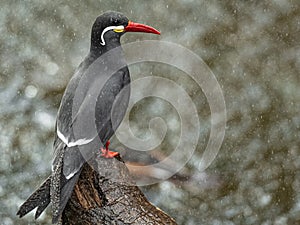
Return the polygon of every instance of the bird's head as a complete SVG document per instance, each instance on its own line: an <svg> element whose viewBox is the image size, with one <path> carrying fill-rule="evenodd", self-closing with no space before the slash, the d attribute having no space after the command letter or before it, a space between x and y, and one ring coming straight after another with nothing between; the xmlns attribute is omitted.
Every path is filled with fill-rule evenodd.
<svg viewBox="0 0 300 225"><path fill-rule="evenodd" d="M114 12L110 11L103 14L98 17L97 18L92 27L91 42L92 47L102 47L106 45L110 42L119 42L122 35L127 32L141 32L159 34L161 33L152 27L142 24L137 23L130 21L127 17L122 14L118 12Z"/></svg>

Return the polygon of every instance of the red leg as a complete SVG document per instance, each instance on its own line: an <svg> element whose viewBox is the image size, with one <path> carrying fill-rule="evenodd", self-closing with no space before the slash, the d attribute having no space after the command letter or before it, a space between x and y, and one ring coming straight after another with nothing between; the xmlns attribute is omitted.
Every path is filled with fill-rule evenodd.
<svg viewBox="0 0 300 225"><path fill-rule="evenodd" d="M105 145L105 148L101 148L101 149L102 154L100 155L106 158L112 158L120 154L117 152L110 151L108 147L109 147L110 141L108 140Z"/></svg>

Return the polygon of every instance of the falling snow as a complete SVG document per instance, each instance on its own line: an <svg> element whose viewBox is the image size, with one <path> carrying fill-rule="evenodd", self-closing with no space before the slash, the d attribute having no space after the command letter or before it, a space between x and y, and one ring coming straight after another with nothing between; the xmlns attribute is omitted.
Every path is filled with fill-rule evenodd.
<svg viewBox="0 0 300 225"><path fill-rule="evenodd" d="M90 27L97 16L107 10L120 10L134 21L150 24L162 32L160 36L129 34L123 37L122 42L126 43L138 40L154 39L174 42L191 50L206 62L215 75L224 93L227 110L227 121L226 134L221 150L211 166L200 174L197 167L208 141L210 129L210 110L206 97L193 80L183 72L167 66L148 63L130 66L132 78L137 79L146 76L160 76L174 81L185 89L197 107L201 127L198 146L192 158L179 175L190 177L185 183L178 178L142 189L151 201L175 218L178 224L198 225L225 224L236 225L273 224L280 225L300 223L300 113L299 75L300 71L300 4L296 1L281 0L271 1L190 1L144 1L88 1L75 0L70 3L60 3L43 0L26 2L3 0L0 9L0 65L1 69L0 84L0 143L1 147L0 170L0 222L5 225L34 223L32 214L19 220L15 215L17 208L51 171L52 147L56 114L63 91L76 67L89 51ZM136 104L130 114L133 132L140 137L147 138L151 118L162 117L169 130L160 147L153 150L160 155L170 155L180 136L180 117L172 105L160 99L148 98ZM46 212L39 220L38 224L50 224L50 212ZM116 149L125 149L115 138L112 143ZM125 158L133 157L128 151L124 151ZM150 163L141 156L139 162ZM187 137L194 134L186 133Z"/></svg>

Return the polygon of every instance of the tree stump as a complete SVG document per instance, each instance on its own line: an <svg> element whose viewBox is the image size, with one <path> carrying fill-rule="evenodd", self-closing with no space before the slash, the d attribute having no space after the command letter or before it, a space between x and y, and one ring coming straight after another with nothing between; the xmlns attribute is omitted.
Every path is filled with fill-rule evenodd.
<svg viewBox="0 0 300 225"><path fill-rule="evenodd" d="M62 215L60 223L63 224L82 224L86 225L103 224L111 225L116 224L120 225L121 224L141 225L146 224L169 224L175 225L176 223L172 218L149 202L130 176L129 172L125 164L119 156L111 159L106 159L101 157L97 157L91 162L84 165L82 172L69 201Z"/></svg>

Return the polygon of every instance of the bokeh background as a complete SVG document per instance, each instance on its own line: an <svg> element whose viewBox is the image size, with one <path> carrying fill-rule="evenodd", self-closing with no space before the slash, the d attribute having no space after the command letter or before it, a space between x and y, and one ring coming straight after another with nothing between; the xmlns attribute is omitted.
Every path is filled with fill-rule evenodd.
<svg viewBox="0 0 300 225"><path fill-rule="evenodd" d="M65 87L75 69L88 53L91 25L97 16L107 10L121 11L132 20L153 26L162 32L161 36L138 34L127 34L123 37L122 42L152 39L175 42L191 50L202 58L214 73L223 90L227 108L227 123L225 139L218 155L211 166L203 172L197 171L197 166L207 142L210 125L209 106L204 95L190 78L181 72L167 66L151 64L136 65L129 68L133 79L143 76L155 75L167 77L174 80L187 90L198 109L201 125L199 145L192 158L178 175L167 181L142 188L149 200L175 218L178 224L229 225L241 224L284 225L300 224L300 77L300 2L296 0L259 0L245 1L240 0L208 1L175 0L159 1L79 1L47 1L43 0L21 1L2 0L0 4L0 144L0 223L5 225L18 224L50 224L50 210L45 213L35 222L32 214L19 220L15 215L18 207L50 173L55 119L58 107ZM147 122L153 115L162 117L170 127L167 135L160 148L152 152L156 156L168 155L177 140L180 121L175 109L169 104L160 99L149 98L137 104L130 114L134 131L139 135L147 135ZM124 157L131 161L130 154L125 152ZM114 139L113 144L118 147L118 141Z"/></svg>

